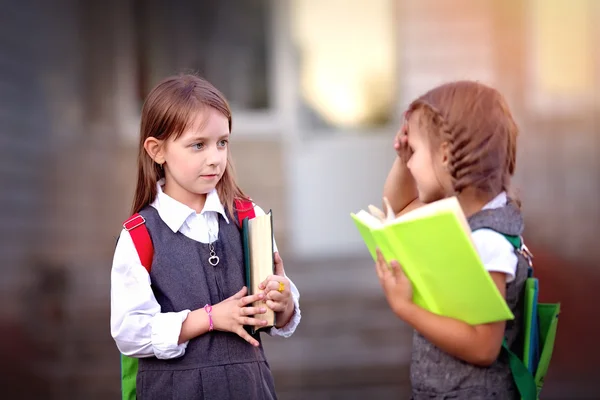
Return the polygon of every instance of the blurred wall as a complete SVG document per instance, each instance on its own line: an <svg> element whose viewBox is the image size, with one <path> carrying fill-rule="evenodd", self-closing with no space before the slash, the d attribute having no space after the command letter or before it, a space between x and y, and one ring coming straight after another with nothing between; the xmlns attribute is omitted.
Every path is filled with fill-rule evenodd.
<svg viewBox="0 0 600 400"><path fill-rule="evenodd" d="M128 1L85 2L28 0L0 5L0 174L3 190L0 196L0 258L2 262L0 324L2 368L0 384L10 398L111 398L118 395L118 354L108 332L110 263L120 224L128 215L135 179L135 162L140 108L144 95L162 76L188 69L204 73L227 93L235 110L232 143L240 184L261 206L274 211L277 240L290 275L300 287L306 307L302 326L290 341L270 340L266 343L283 398L349 398L367 395L399 399L407 392L406 369L410 347L410 331L390 314L383 302L365 250L348 214L380 200L382 183L394 156L391 145L401 112L412 98L442 81L461 78L478 79L496 86L507 96L522 129L514 185L521 197L527 222L526 238L534 252L544 301L562 301L563 311L555 356L548 380L547 398L587 398L598 390L596 309L600 254L596 241L600 211L596 199L600 191L598 112L600 3L590 0L505 0L407 0L349 4L328 0L317 6L309 0L192 2ZM363 29L373 41L348 40L352 47L336 46L347 35L359 35ZM368 327L358 328L366 312L374 319ZM334 18L339 7L346 7L344 18Z"/></svg>

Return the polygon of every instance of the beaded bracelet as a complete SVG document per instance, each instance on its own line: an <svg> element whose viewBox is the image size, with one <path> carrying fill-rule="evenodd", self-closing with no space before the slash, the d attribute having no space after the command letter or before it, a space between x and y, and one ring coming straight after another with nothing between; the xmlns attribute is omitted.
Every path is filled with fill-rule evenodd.
<svg viewBox="0 0 600 400"><path fill-rule="evenodd" d="M209 331L213 331L214 327L212 317L212 313L211 315L212 310L212 306L211 306L207 304L204 307L204 309L208 315L209 321Z"/></svg>

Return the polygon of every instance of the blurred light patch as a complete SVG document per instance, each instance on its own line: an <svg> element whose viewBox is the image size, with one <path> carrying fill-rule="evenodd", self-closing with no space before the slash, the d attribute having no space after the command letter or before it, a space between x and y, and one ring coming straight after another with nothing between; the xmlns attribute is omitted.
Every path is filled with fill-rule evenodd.
<svg viewBox="0 0 600 400"><path fill-rule="evenodd" d="M394 0L353 1L339 0L292 0L292 32L293 40L300 55L300 88L302 101L328 123L340 127L359 127L383 125L389 121L396 98L396 44L395 4Z"/></svg>
<svg viewBox="0 0 600 400"><path fill-rule="evenodd" d="M533 20L533 36L534 48L536 53L535 74L541 88L547 95L572 95L589 94L593 89L594 75L593 14L593 0L533 0L531 13Z"/></svg>

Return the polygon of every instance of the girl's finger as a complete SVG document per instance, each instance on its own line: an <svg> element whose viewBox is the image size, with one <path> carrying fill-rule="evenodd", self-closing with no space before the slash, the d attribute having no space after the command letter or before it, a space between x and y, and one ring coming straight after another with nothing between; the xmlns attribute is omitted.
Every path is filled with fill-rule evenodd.
<svg viewBox="0 0 600 400"><path fill-rule="evenodd" d="M287 279L283 276L275 275L270 275L259 285L259 289L263 290L267 290L268 287L271 282L276 282L274 287L275 289L279 287L279 286L278 282L282 282L286 283Z"/></svg>
<svg viewBox="0 0 600 400"><path fill-rule="evenodd" d="M276 312L280 312L285 310L286 306L282 303L276 302L272 300L267 300L266 303L267 306L272 310Z"/></svg>
<svg viewBox="0 0 600 400"><path fill-rule="evenodd" d="M398 261L394 260L392 263L392 266L394 270L394 274L397 280L402 278L406 276L402 267Z"/></svg>
<svg viewBox="0 0 600 400"><path fill-rule="evenodd" d="M262 293L258 293L253 295L243 297L239 300L238 305L240 307L244 307L249 304L253 303L260 300L264 299L264 294Z"/></svg>
<svg viewBox="0 0 600 400"><path fill-rule="evenodd" d="M382 279L383 277L381 265L381 260L382 262L383 257L379 249L376 249L377 259L375 264L376 268L376 271L379 278Z"/></svg>
<svg viewBox="0 0 600 400"><path fill-rule="evenodd" d="M284 301L287 296L288 298L288 294L284 292L272 291L271 291L267 294L266 299L269 300L270 300L278 302Z"/></svg>
<svg viewBox="0 0 600 400"><path fill-rule="evenodd" d="M278 252L274 252L274 269L275 275L282 277L286 276L285 275L284 267L283 262Z"/></svg>
<svg viewBox="0 0 600 400"><path fill-rule="evenodd" d="M262 314L266 312L266 308L262 307L241 307L239 312L241 316L251 316L259 314Z"/></svg>
<svg viewBox="0 0 600 400"><path fill-rule="evenodd" d="M247 291L247 287L245 285L242 289L232 296L229 298L234 299L240 299L244 297L246 295Z"/></svg>
<svg viewBox="0 0 600 400"><path fill-rule="evenodd" d="M274 276L273 275L269 275L264 281L259 284L259 289L261 290L265 290L269 282L273 279Z"/></svg>
<svg viewBox="0 0 600 400"><path fill-rule="evenodd" d="M252 326L263 326L267 324L267 321L265 320L260 319L251 317L242 317L237 321L241 324L239 325Z"/></svg>
<svg viewBox="0 0 600 400"><path fill-rule="evenodd" d="M388 265L382 253L378 248L378 266L380 270L380 272L385 273L385 271L387 271L389 266Z"/></svg>
<svg viewBox="0 0 600 400"><path fill-rule="evenodd" d="M238 335L249 343L256 347L258 347L259 346L259 342L255 339L242 327L240 327L236 332Z"/></svg>
<svg viewBox="0 0 600 400"><path fill-rule="evenodd" d="M265 288L265 292L269 292L274 291L279 292L279 290L281 286L282 283L283 285L283 291L281 292L285 292L289 291L289 283L288 281L283 279L278 279L280 280L273 280L269 282L266 289Z"/></svg>
<svg viewBox="0 0 600 400"><path fill-rule="evenodd" d="M393 275L390 267L388 266L390 265L386 265L383 269L382 275L384 280L388 280L391 277L393 277Z"/></svg>

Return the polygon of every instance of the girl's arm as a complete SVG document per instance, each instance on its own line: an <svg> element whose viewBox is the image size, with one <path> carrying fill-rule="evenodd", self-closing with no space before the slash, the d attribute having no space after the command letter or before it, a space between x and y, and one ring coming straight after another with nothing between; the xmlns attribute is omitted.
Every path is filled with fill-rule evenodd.
<svg viewBox="0 0 600 400"><path fill-rule="evenodd" d="M115 341L120 352L126 355L139 358L155 356L161 359L168 359L178 357L183 355L187 346L187 341L179 341L183 323L187 319L190 309L175 313L161 313L161 309L153 294L150 284L150 276L142 265L130 235L127 231L123 230L116 246L111 273L111 314L110 318L111 334Z"/></svg>
<svg viewBox="0 0 600 400"><path fill-rule="evenodd" d="M291 336L295 331L301 320L301 313L299 303L300 294L297 287L287 275L283 267L283 263L278 255L278 249L275 239L273 239L273 248L276 264L275 266L276 270L281 268L280 274L289 281L289 293L291 294L292 304L284 311L278 313L276 318L277 322L277 326L273 327L269 330L269 334L273 336L281 336L286 338ZM264 209L254 203L255 216L260 216L265 215Z"/></svg>
<svg viewBox="0 0 600 400"><path fill-rule="evenodd" d="M397 315L425 337L429 341L445 352L469 363L480 366L489 366L496 360L500 352L505 330L505 321L501 322L472 326L461 321L433 314L411 302L394 310ZM491 272L491 276L504 298L505 295L506 277L504 273Z"/></svg>
<svg viewBox="0 0 600 400"><path fill-rule="evenodd" d="M406 119L394 139L394 148L398 156L395 160L385 182L384 187L383 194L389 201L393 211L397 215L403 214L411 210L419 207L424 204L418 200L418 193L415 181L406 164L411 156L411 151L408 145L408 124ZM385 203L382 210L386 210Z"/></svg>
<svg viewBox="0 0 600 400"><path fill-rule="evenodd" d="M387 177L384 185L383 196L387 198L393 210L396 215L402 214L423 205L418 198L418 194L415 182L406 164L400 157L397 156ZM383 209L385 211L385 203Z"/></svg>
<svg viewBox="0 0 600 400"><path fill-rule="evenodd" d="M437 315L423 309L412 302L412 285L396 261L392 261L391 270L378 249L377 272L388 302L395 313L432 343L444 351L456 357L472 364L483 366L489 366L496 360L500 351L505 331L505 321L473 326L458 320ZM476 247L484 265L501 294L505 298L507 280L515 277L518 260L512 246L501 234L485 229L474 231L472 236Z"/></svg>

